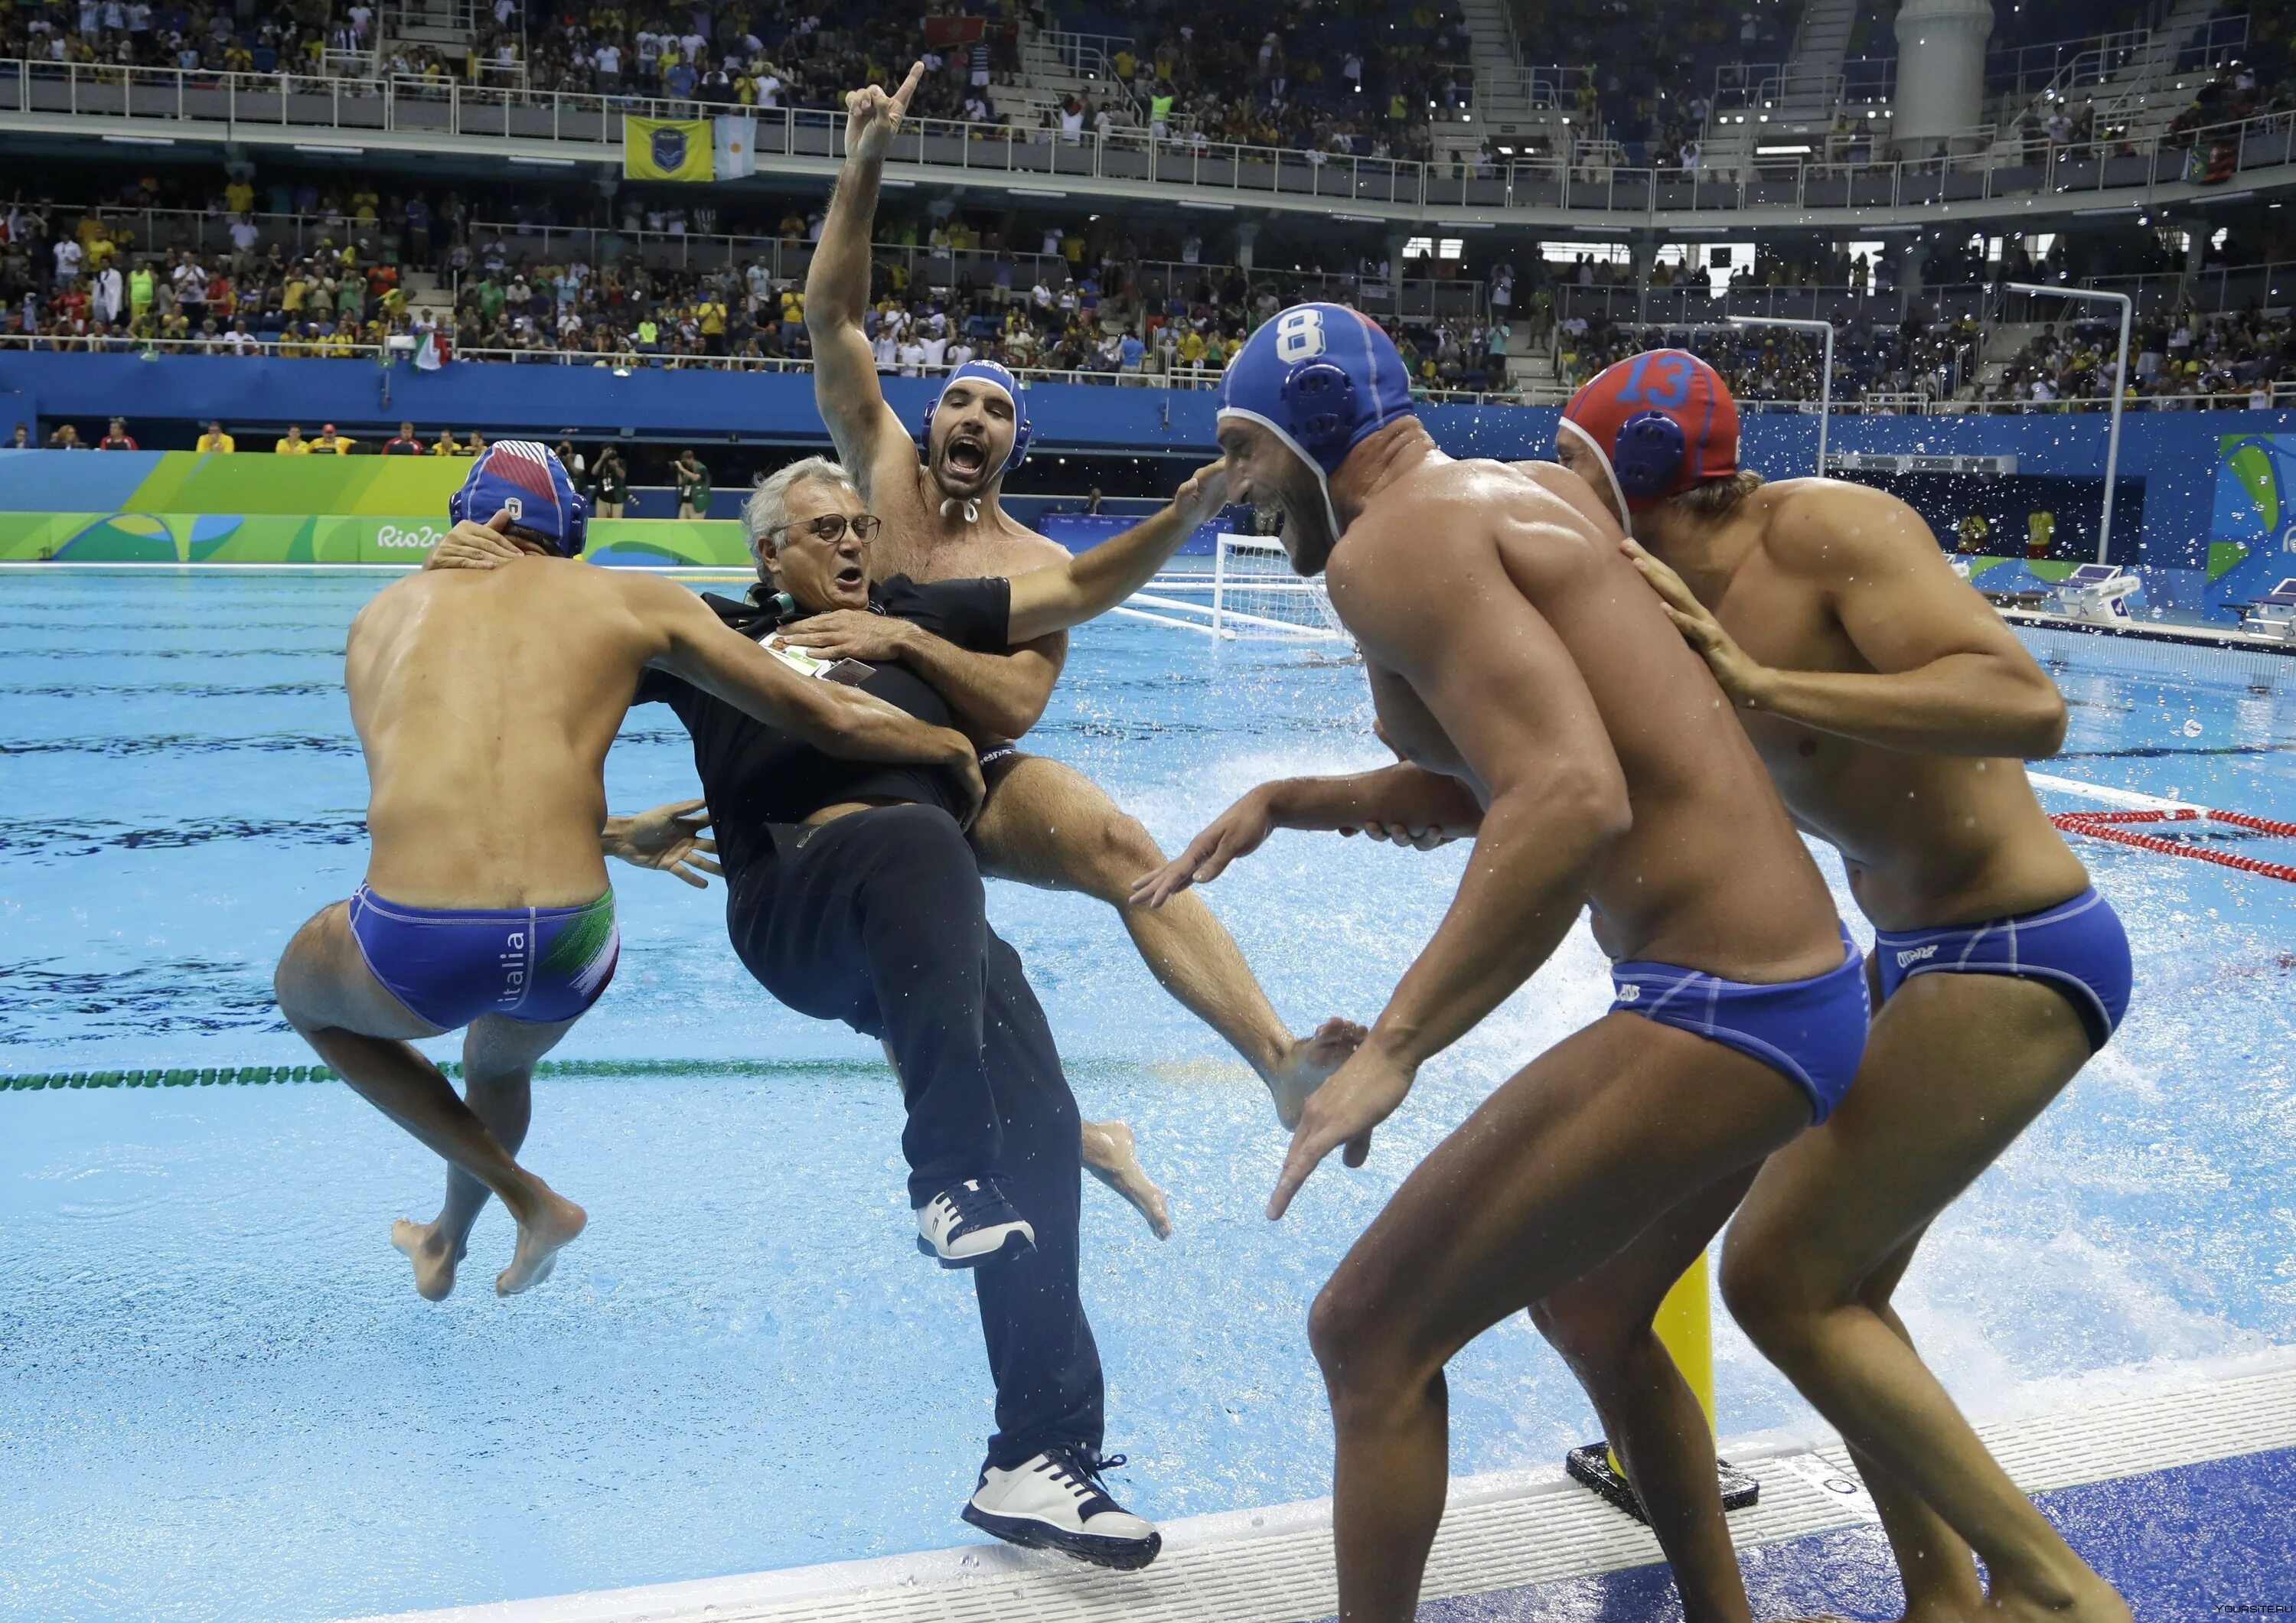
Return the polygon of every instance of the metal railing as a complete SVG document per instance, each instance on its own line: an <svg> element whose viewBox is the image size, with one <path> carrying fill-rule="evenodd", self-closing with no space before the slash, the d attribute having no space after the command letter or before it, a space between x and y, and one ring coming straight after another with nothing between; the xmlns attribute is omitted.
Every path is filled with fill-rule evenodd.
<svg viewBox="0 0 2296 1623"><path fill-rule="evenodd" d="M1033 48L1054 57L1064 69L1086 79L1113 79L1112 61L1119 52L1133 49L1133 37L1058 29L1037 29L1025 36L1021 45L1024 52Z"/></svg>
<svg viewBox="0 0 2296 1623"><path fill-rule="evenodd" d="M2127 155L2047 150L2028 163L2000 164L1983 152L1858 166L1794 160L1731 176L1526 158L1494 164L1379 159L1193 140L1160 142L1138 130L1054 140L1052 131L920 119L897 135L890 160L955 178L1002 180L1014 195L1063 197L1062 180L1132 182L1185 190L1197 207L1229 209L1276 198L1316 202L1344 220L1346 204L1417 210L1445 208L1602 213L1616 223L1668 213L1722 213L1752 209L1860 209L1979 203L2002 199L2139 191L2184 179L2185 145L2159 135ZM12 116L85 116L152 139L266 128L314 135L316 156L364 157L361 138L387 135L508 138L524 144L504 154L510 163L545 154L604 161L619 149L624 112L696 118L708 111L693 103L473 87L415 80L361 81L15 61L0 61L0 127ZM756 147L761 165L778 158L836 161L841 144L842 114L816 110L756 110ZM2296 162L2295 119L2276 113L2194 132L2199 145L2228 145L2231 172Z"/></svg>

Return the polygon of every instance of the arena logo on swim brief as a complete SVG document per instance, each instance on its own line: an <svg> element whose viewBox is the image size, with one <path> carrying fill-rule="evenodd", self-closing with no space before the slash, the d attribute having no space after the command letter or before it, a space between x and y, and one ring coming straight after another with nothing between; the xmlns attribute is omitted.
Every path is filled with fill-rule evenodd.
<svg viewBox="0 0 2296 1623"><path fill-rule="evenodd" d="M1902 969L1933 956L1939 950L1938 944L1933 943L1917 948L1900 950L1895 955L1898 967Z"/></svg>
<svg viewBox="0 0 2296 1623"><path fill-rule="evenodd" d="M1639 1002L1641 989L1638 983L1622 983L1615 988L1615 1002L1630 1004Z"/></svg>

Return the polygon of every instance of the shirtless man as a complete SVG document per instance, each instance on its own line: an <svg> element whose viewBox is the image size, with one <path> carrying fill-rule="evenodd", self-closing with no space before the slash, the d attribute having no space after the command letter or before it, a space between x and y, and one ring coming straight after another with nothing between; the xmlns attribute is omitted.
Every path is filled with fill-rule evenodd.
<svg viewBox="0 0 2296 1623"><path fill-rule="evenodd" d="M516 1250L496 1286L505 1296L541 1283L586 1216L513 1159L529 1124L531 1070L605 989L617 963L619 936L600 848L603 760L644 669L652 665L844 758L946 767L978 801L981 790L970 741L853 689L807 679L726 626L690 591L656 577L578 565L586 516L562 466L540 444L504 440L480 456L453 504L454 518L491 511L528 556L491 571L420 573L386 587L355 619L348 635L346 684L370 775L371 863L356 895L324 909L298 931L275 971L275 996L287 1020L351 1086L452 1165L447 1214L463 1231L489 1193L500 1196L518 1225ZM393 1240L414 1261L418 1291L435 1300L450 1291L459 1250L435 1252L426 1227L401 1221ZM464 1029L465 1098L411 1041Z"/></svg>
<svg viewBox="0 0 2296 1623"><path fill-rule="evenodd" d="M1742 733L1713 725L1723 695L1618 551L1619 530L1575 478L1445 456L1413 414L1401 357L1375 325L1338 305L1288 309L1251 337L1224 379L1218 424L1234 497L1283 507L1284 545L1301 574L1326 571L1334 608L1361 644L1382 730L1406 759L1378 772L1263 784L1138 889L1150 904L1216 874L1276 828L1473 831L1476 848L1447 917L1354 1055L1308 1101L1268 1211L1276 1218L1333 1148L1358 1165L1424 1062L1467 1033L1546 961L1590 901L1596 939L1615 960L1612 1009L1506 1081L1406 1179L1317 1298L1308 1329L1329 1389L1337 1436L1334 1526L1341 1617L1350 1623L1402 1623L1412 1617L1447 1484L1444 1365L1473 1337L1653 1234L1715 1229L1714 1191L1734 1201L1748 1171L1832 1107L1857 1067L1867 1012L1862 971L1817 871ZM1632 1396L1703 1439L1703 1414L1645 1324ZM1595 1393L1604 1411L1628 1389L1617 1383ZM1644 1467L1628 1437L1628 1475Z"/></svg>
<svg viewBox="0 0 2296 1623"><path fill-rule="evenodd" d="M1044 636L1004 652L972 652L883 616L838 611L793 628L790 641L827 657L906 663L951 701L961 725L986 745L990 799L971 832L985 873L1044 888L1080 890L1114 906L1158 981L1242 1055L1269 1087L1282 1124L1295 1124L1300 1102L1361 1040L1361 1027L1332 1020L1308 1038L1294 1038L1278 1018L1234 941L1198 898L1160 912L1131 905L1132 881L1165 859L1144 829L1079 772L1009 747L1040 718L1067 654L1065 634ZM894 93L872 86L848 95L847 159L808 273L804 315L814 346L816 398L840 456L884 526L872 564L874 579L906 574L918 583L1013 574L1066 560L1065 549L1007 516L998 502L1004 478L1027 454L1029 432L1025 392L1003 366L976 362L954 371L925 419L922 461L915 435L886 404L862 321L870 297L870 234L884 157L923 71L919 62Z"/></svg>
<svg viewBox="0 0 2296 1623"><path fill-rule="evenodd" d="M2130 994L2130 954L2119 921L2043 811L2019 762L2053 755L2063 739L2066 709L2051 681L1980 595L1956 575L1925 523L1894 496L1826 479L1763 482L1737 468L1737 412L1720 377L1687 353L1660 349L1611 366L1580 390L1565 412L1557 451L1634 537L1623 545L1728 695L1797 821L1840 849L1855 898L1879 933L1871 965L1878 1008L1857 1082L1839 1113L1770 1159L1730 1231L1721 1278L1726 1299L1750 1337L1843 1436L1872 1491L1898 1561L1910 1619L2038 1618L2127 1619L2128 1609L2077 1556L2001 1470L1915 1353L1890 1299L1927 1226L2062 1090L2121 1020ZM1603 1365L1624 1324L1655 1308L1662 1264L1642 1281L1596 1278L1541 1319L1576 1364ZM1737 1594L1736 1568L1717 1564L1693 1581ZM1990 1574L1989 1607L1971 1551Z"/></svg>

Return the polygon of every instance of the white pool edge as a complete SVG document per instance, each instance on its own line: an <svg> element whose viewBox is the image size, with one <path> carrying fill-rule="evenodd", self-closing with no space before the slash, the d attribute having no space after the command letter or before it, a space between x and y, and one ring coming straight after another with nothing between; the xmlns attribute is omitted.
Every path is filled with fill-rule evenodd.
<svg viewBox="0 0 2296 1623"><path fill-rule="evenodd" d="M1303 1623L1334 1612L1328 1497L1166 1522L1164 1554L1145 1572L1120 1575L990 1544L717 1578L391 1615L364 1623L934 1623L1024 1615L1037 1623ZM2028 1391L1979 1430L2026 1492L2046 1491L2296 1445L2296 1346L2203 1362L2107 1372ZM1430 1601L1611 1571L1660 1559L1648 1531L1565 1480L1559 1466L1455 1479L1423 1592ZM1762 1503L1732 1519L1740 1545L1765 1545L1874 1521L1835 1436L1778 1431L1733 1439L1722 1452L1761 1480Z"/></svg>

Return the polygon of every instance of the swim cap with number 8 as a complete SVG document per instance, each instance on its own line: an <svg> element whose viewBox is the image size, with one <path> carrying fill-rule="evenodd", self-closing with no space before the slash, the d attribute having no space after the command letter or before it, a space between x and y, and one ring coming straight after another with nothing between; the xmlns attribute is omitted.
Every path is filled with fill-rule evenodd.
<svg viewBox="0 0 2296 1623"><path fill-rule="evenodd" d="M1254 332L1223 374L1218 415L1251 421L1268 430L1326 476L1336 470L1352 448L1378 429L1413 412L1408 372L1392 340L1369 318L1341 305L1317 303L1291 307Z"/></svg>

